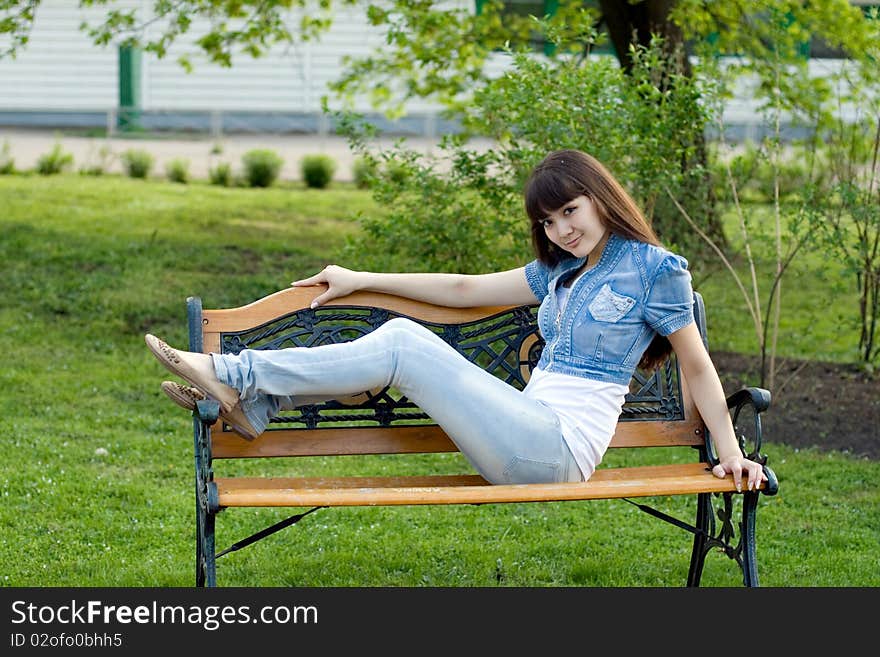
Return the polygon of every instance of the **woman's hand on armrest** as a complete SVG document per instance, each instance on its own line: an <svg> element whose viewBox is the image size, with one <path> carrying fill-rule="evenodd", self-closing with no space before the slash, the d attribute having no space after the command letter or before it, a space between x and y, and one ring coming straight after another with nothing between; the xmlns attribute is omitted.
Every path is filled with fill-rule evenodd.
<svg viewBox="0 0 880 657"><path fill-rule="evenodd" d="M328 289L312 301L311 307L315 308L335 298L345 296L364 287L366 276L366 272L358 272L335 265L329 265L320 272L308 278L292 282L291 286L300 287L311 286L319 284L326 284Z"/></svg>

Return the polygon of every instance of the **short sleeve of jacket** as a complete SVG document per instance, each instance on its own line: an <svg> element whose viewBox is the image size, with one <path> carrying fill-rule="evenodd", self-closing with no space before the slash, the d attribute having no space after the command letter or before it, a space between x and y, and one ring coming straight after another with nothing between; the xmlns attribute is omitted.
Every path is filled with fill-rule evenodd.
<svg viewBox="0 0 880 657"><path fill-rule="evenodd" d="M539 300L543 300L548 292L551 271L549 267L538 260L534 260L525 266L525 275L528 284L535 296Z"/></svg>
<svg viewBox="0 0 880 657"><path fill-rule="evenodd" d="M647 298L645 314L647 323L660 335L666 336L686 326L694 321L693 306L693 289L687 261L683 258L674 254L669 254L661 262L657 269Z"/></svg>

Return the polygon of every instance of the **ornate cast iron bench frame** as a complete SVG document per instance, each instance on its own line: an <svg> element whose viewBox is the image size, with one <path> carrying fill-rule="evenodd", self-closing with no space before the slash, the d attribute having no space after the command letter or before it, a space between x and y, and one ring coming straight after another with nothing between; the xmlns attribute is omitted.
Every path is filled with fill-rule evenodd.
<svg viewBox="0 0 880 657"><path fill-rule="evenodd" d="M687 392L674 358L654 374L635 374L611 447L626 448L683 446L697 450L695 462L620 468L600 468L587 483L568 484L491 485L475 474L379 477L215 477L215 464L225 459L364 454L407 454L457 451L455 445L413 403L391 390L372 391L356 398L305 405L273 419L269 429L253 441L244 440L218 421L218 404L212 400L199 402L194 414L196 513L196 586L216 586L216 560L299 521L317 509L340 506L482 504L623 498L650 514L694 534L687 586L699 586L706 554L717 547L740 566L745 586L757 586L756 523L759 491L737 493L732 478L720 479L711 474L709 464L717 462L706 430ZM187 299L190 351L236 353L244 348L273 349L348 341L372 330L393 317L407 316L435 331L469 359L521 390L544 345L537 331L535 306L450 309L381 294L358 292L312 311L309 303L324 288L289 288L237 309L205 310L197 296ZM235 507L298 507L308 509L219 551L215 547L215 518L220 511ZM760 414L770 406L769 391L748 387L727 399L744 453L763 464ZM696 517L693 525L629 498L696 494ZM704 341L706 333L703 300L695 293L695 314ZM764 464L768 480L760 492L772 496L779 490L776 475ZM715 519L712 496L722 498ZM741 506L739 523L733 507Z"/></svg>

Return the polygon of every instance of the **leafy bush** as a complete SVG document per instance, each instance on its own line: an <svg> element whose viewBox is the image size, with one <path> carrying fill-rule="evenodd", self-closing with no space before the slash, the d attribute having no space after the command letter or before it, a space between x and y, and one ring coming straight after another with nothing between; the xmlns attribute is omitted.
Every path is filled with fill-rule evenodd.
<svg viewBox="0 0 880 657"><path fill-rule="evenodd" d="M408 174L407 167L401 163L395 160L390 160L385 163L384 170L385 174L390 182L400 185L405 182Z"/></svg>
<svg viewBox="0 0 880 657"><path fill-rule="evenodd" d="M0 150L0 175L12 174L15 173L14 159L11 154L11 147L8 140L4 140L3 146Z"/></svg>
<svg viewBox="0 0 880 657"><path fill-rule="evenodd" d="M336 169L336 163L331 156L323 154L315 154L313 155L307 155L302 158L300 165L302 177L307 187L323 189L327 186L332 179Z"/></svg>
<svg viewBox="0 0 880 657"><path fill-rule="evenodd" d="M374 161L364 156L359 156L354 159L352 171L354 183L358 189L365 189L369 188L371 179L375 176L376 173Z"/></svg>
<svg viewBox="0 0 880 657"><path fill-rule="evenodd" d="M190 164L188 159L184 158L174 158L166 164L166 176L173 182L185 184L189 181L189 168Z"/></svg>
<svg viewBox="0 0 880 657"><path fill-rule="evenodd" d="M242 158L245 182L252 187L270 187L278 177L284 162L283 158L273 151L268 149L254 149L245 153Z"/></svg>
<svg viewBox="0 0 880 657"><path fill-rule="evenodd" d="M528 225L522 206L522 188L529 171L551 150L576 147L604 161L640 204L668 247L687 248L689 255L705 247L698 236L682 222L666 196L666 189L696 217L707 217L708 182L698 161L709 111L700 103L701 81L676 74L671 61L658 61L660 46L656 43L633 54L633 70L628 74L610 58L564 58L543 60L519 53L513 55L513 67L505 74L482 84L464 109L463 124L468 133L444 138L439 156L424 155L401 144L376 156L370 154L371 128L351 115L341 115L340 126L357 155L374 159L378 171L371 187L375 200L389 212L380 219L364 218L364 233L349 251L355 268L437 269L475 273L517 266L530 256ZM476 134L493 139L496 145L483 153L468 146L467 134ZM666 74L662 90L652 83L659 70Z"/></svg>
<svg viewBox="0 0 880 657"><path fill-rule="evenodd" d="M37 165L37 172L43 175L52 175L60 173L73 165L73 154L64 151L60 143L56 143L51 151L39 157Z"/></svg>
<svg viewBox="0 0 880 657"><path fill-rule="evenodd" d="M124 152L121 157L125 171L129 177L143 179L148 176L152 168L154 161L152 154L145 150L141 149L129 149Z"/></svg>
<svg viewBox="0 0 880 657"><path fill-rule="evenodd" d="M506 176L490 176L488 172L495 162L493 154L455 157L451 162L427 161L413 151L397 150L375 156L364 155L372 160L371 167L376 173L371 186L374 198L385 211L377 217L361 217L362 232L345 246L344 261L356 267L377 270L436 271L483 273L499 268L517 266L527 254L528 236L527 222L521 218L521 197L517 194L504 194L503 188L510 183Z"/></svg>
<svg viewBox="0 0 880 657"><path fill-rule="evenodd" d="M230 163L222 162L209 169L209 179L212 184L227 187L231 186L232 182L232 173Z"/></svg>

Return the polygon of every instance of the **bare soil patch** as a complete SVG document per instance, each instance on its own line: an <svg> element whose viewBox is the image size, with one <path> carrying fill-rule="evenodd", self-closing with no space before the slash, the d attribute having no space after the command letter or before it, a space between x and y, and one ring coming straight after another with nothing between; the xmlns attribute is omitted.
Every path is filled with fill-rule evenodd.
<svg viewBox="0 0 880 657"><path fill-rule="evenodd" d="M794 447L807 447L848 452L861 457L880 459L880 376L867 374L859 366L815 361L786 361L777 378L778 391L771 390L771 407L761 416L765 446L781 443ZM713 352L712 356L726 393L731 394L742 387L759 385L760 362L758 358L730 352Z"/></svg>

